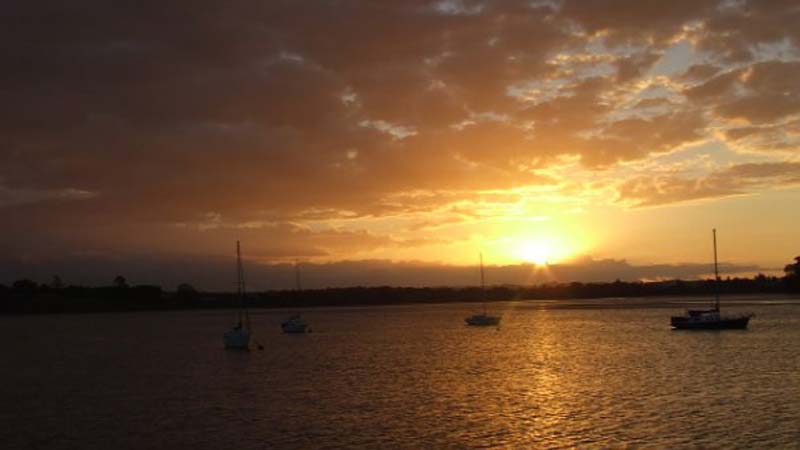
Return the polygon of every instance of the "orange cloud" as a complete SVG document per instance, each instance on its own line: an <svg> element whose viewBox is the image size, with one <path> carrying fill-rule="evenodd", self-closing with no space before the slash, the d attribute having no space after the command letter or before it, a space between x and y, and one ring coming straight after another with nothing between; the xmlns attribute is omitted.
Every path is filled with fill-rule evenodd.
<svg viewBox="0 0 800 450"><path fill-rule="evenodd" d="M514 210L524 201L492 201L486 193L523 192L535 203L542 191L557 192L564 205L583 201L578 186L616 186L625 204L650 205L752 192L793 183L800 95L797 81L800 13L792 2L640 1L592 2L409 2L321 1L309 6L291 2L230 2L223 5L204 1L126 10L93 0L80 9L12 1L0 22L3 97L0 107L0 208L9 219L0 224L0 248L15 256L84 249L114 250L120 254L222 252L237 233L246 233L260 256L338 257L347 253L440 245L441 236L408 237L409 228L430 229ZM705 176L681 172L665 174L652 168L653 159L714 138L724 139L742 168L753 152L770 153L768 161L789 172L734 168ZM653 75L676 42L690 43L694 53L667 75ZM175 230L175 224L207 223L210 212L224 223L203 230ZM267 224L258 235L236 224ZM625 170L632 166L651 168L651 174Z"/></svg>

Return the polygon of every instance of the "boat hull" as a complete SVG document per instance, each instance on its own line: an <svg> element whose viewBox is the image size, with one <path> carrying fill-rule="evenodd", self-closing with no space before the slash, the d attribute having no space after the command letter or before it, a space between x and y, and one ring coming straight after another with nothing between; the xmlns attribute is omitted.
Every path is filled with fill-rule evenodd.
<svg viewBox="0 0 800 450"><path fill-rule="evenodd" d="M723 317L715 319L703 320L696 320L691 317L679 316L673 316L671 319L671 325L673 329L680 330L712 330L735 329L746 329L750 320L750 316L731 317Z"/></svg>
<svg viewBox="0 0 800 450"><path fill-rule="evenodd" d="M299 316L293 316L281 324L281 328L283 333L290 334L301 334L309 332L310 330L307 323Z"/></svg>
<svg viewBox="0 0 800 450"><path fill-rule="evenodd" d="M248 330L240 329L236 329L228 331L224 335L224 345L226 349L234 349L245 350L249 348L250 334Z"/></svg>
<svg viewBox="0 0 800 450"><path fill-rule="evenodd" d="M307 332L307 325L303 324L302 325L292 324L282 324L282 329L283 333L290 334L302 334Z"/></svg>
<svg viewBox="0 0 800 450"><path fill-rule="evenodd" d="M483 315L478 315L465 318L465 323L470 326L495 326L499 325L501 318L499 317Z"/></svg>

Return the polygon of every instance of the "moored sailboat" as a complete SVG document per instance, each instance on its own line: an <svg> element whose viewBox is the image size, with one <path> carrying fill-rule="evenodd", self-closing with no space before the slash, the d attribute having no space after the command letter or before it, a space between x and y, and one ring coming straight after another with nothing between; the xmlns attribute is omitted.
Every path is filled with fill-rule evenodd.
<svg viewBox="0 0 800 450"><path fill-rule="evenodd" d="M715 302L713 308L705 310L687 310L686 315L680 316L672 316L670 322L673 329L686 330L710 330L733 329L746 329L752 314L722 314L720 307L719 285L720 281L717 258L716 229L713 229L714 268L715 278Z"/></svg>
<svg viewBox="0 0 800 450"><path fill-rule="evenodd" d="M240 244L237 240L237 297L239 302L237 314L237 322L232 328L224 334L224 345L226 349L237 349L244 350L248 349L251 335L249 312L248 312L245 301L245 287L243 269L241 259Z"/></svg>
<svg viewBox="0 0 800 450"><path fill-rule="evenodd" d="M294 314L281 323L281 328L284 333L289 334L301 334L310 331L308 328L308 325L302 317L298 314Z"/></svg>
<svg viewBox="0 0 800 450"><path fill-rule="evenodd" d="M312 331L311 330L307 323L299 313L294 313L281 324L282 332L288 334L300 334ZM301 290L300 285L300 278L299 267L296 261L295 266L295 271L296 291L298 295Z"/></svg>
<svg viewBox="0 0 800 450"><path fill-rule="evenodd" d="M486 309L486 302L485 281L482 255L481 253L480 258L481 289L483 312L480 314L476 314L465 318L466 324L470 326L494 326L499 325L501 318L500 316L496 316L488 315Z"/></svg>

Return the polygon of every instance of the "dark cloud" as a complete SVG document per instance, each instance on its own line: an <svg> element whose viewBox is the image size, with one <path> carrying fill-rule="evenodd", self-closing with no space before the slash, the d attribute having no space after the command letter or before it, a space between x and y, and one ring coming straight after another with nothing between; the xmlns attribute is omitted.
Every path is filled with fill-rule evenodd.
<svg viewBox="0 0 800 450"><path fill-rule="evenodd" d="M615 65L617 69L617 74L616 81L619 83L624 83L638 78L649 69L661 58L660 54L653 52L643 52L630 56L621 58L615 61Z"/></svg>
<svg viewBox="0 0 800 450"><path fill-rule="evenodd" d="M689 80L696 81L701 81L709 78L719 73L721 69L720 67L708 64L693 64L682 74L682 78Z"/></svg>
<svg viewBox="0 0 800 450"><path fill-rule="evenodd" d="M643 41L661 44L679 32L684 24L705 18L713 14L718 2L714 0L682 0L670 2L640 2L621 0L591 1L570 0L563 2L562 14L581 25L590 34L606 32L611 42L638 43Z"/></svg>
<svg viewBox="0 0 800 450"><path fill-rule="evenodd" d="M636 109L653 108L674 106L673 102L665 98L661 97L654 98L647 98L640 101L636 104Z"/></svg>
<svg viewBox="0 0 800 450"><path fill-rule="evenodd" d="M744 92L736 98L717 107L717 112L724 117L734 119L743 119L750 123L768 123L800 113L800 87L796 75L800 69L800 62L790 62L772 61L752 65L741 73L739 77L739 85Z"/></svg>
<svg viewBox="0 0 800 450"><path fill-rule="evenodd" d="M793 119L765 125L756 125L731 128L725 131L725 138L731 145L738 146L751 150L755 150L765 152L774 152L778 151L787 152L795 152L798 148L798 143L796 138L800 133L800 120Z"/></svg>
<svg viewBox="0 0 800 450"><path fill-rule="evenodd" d="M730 94L735 86L737 79L741 74L741 70L735 70L720 74L688 89L683 92L689 100L700 102L719 99Z"/></svg>
<svg viewBox="0 0 800 450"><path fill-rule="evenodd" d="M0 207L9 219L0 224L0 248L16 256L81 250L120 254L148 252L181 254L184 246L214 253L230 243L234 233L185 231L175 224L198 224L213 216L232 229L248 223L308 225L303 221L348 217L376 217L432 210L486 191L531 186L552 186L561 181L543 171L567 158L578 157L584 166L595 170L669 151L708 136L709 117L753 123L749 138L790 132L771 122L789 122L800 110L796 63L785 55L797 51L797 6L791 3L684 1L665 3L623 1L593 2L429 2L319 1L311 5L281 0L268 2L66 3L13 1L5 5L0 22L2 70L0 74ZM708 62L675 76L689 103L653 113L645 102L621 115L620 106L672 43L683 35L708 53ZM368 230L365 235L350 231L273 242L291 233L281 226L255 241L261 255L338 256L345 250L428 244L426 240L405 241ZM681 188L663 198L698 197L741 191L754 184ZM622 190L623 199L659 189L631 180ZM753 60L760 44L786 47L783 52ZM773 149L786 144L763 138L759 145ZM576 61L588 52L598 57L591 63ZM422 191L434 193L426 198L405 194Z"/></svg>
<svg viewBox="0 0 800 450"><path fill-rule="evenodd" d="M771 186L789 187L800 184L800 163L788 162L778 163L750 163L734 165L726 169L717 171L703 178L691 178L675 175L646 176L633 178L623 182L619 188L619 201L639 206L653 206L702 199L708 199L748 193L755 187Z"/></svg>
<svg viewBox="0 0 800 450"><path fill-rule="evenodd" d="M780 44L785 41L796 50L800 41L800 33L796 25L800 19L800 9L794 0L759 1L750 0L738 2L719 2L715 13L707 17L702 28L698 33L698 47L709 52L724 61L742 62L751 60L758 52L760 46L772 44Z"/></svg>

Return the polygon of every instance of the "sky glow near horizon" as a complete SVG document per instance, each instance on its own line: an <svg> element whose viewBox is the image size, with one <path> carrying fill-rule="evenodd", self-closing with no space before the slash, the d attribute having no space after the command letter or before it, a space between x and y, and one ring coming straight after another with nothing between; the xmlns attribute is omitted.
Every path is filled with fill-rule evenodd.
<svg viewBox="0 0 800 450"><path fill-rule="evenodd" d="M0 282L56 271L86 283L108 280L110 269L126 271L126 261L147 261L154 269L142 271L142 282L161 282L160 263L230 260L235 239L241 240L250 265L360 261L475 266L480 252L491 265L591 264L586 261L625 261L633 265L690 265L710 262L710 228L719 229L721 260L750 271L776 272L799 253L800 190L800 6L797 2L679 1L655 4L632 1L584 2L413 1L385 4L358 1L318 2L314 11L292 2L177 3L170 7L142 4L125 11L97 1L57 7L14 2L1 20L0 38L13 44L0 51L8 67L2 79L0 170L0 207L7 219L0 225ZM630 272L628 278L658 278L658 274Z"/></svg>

